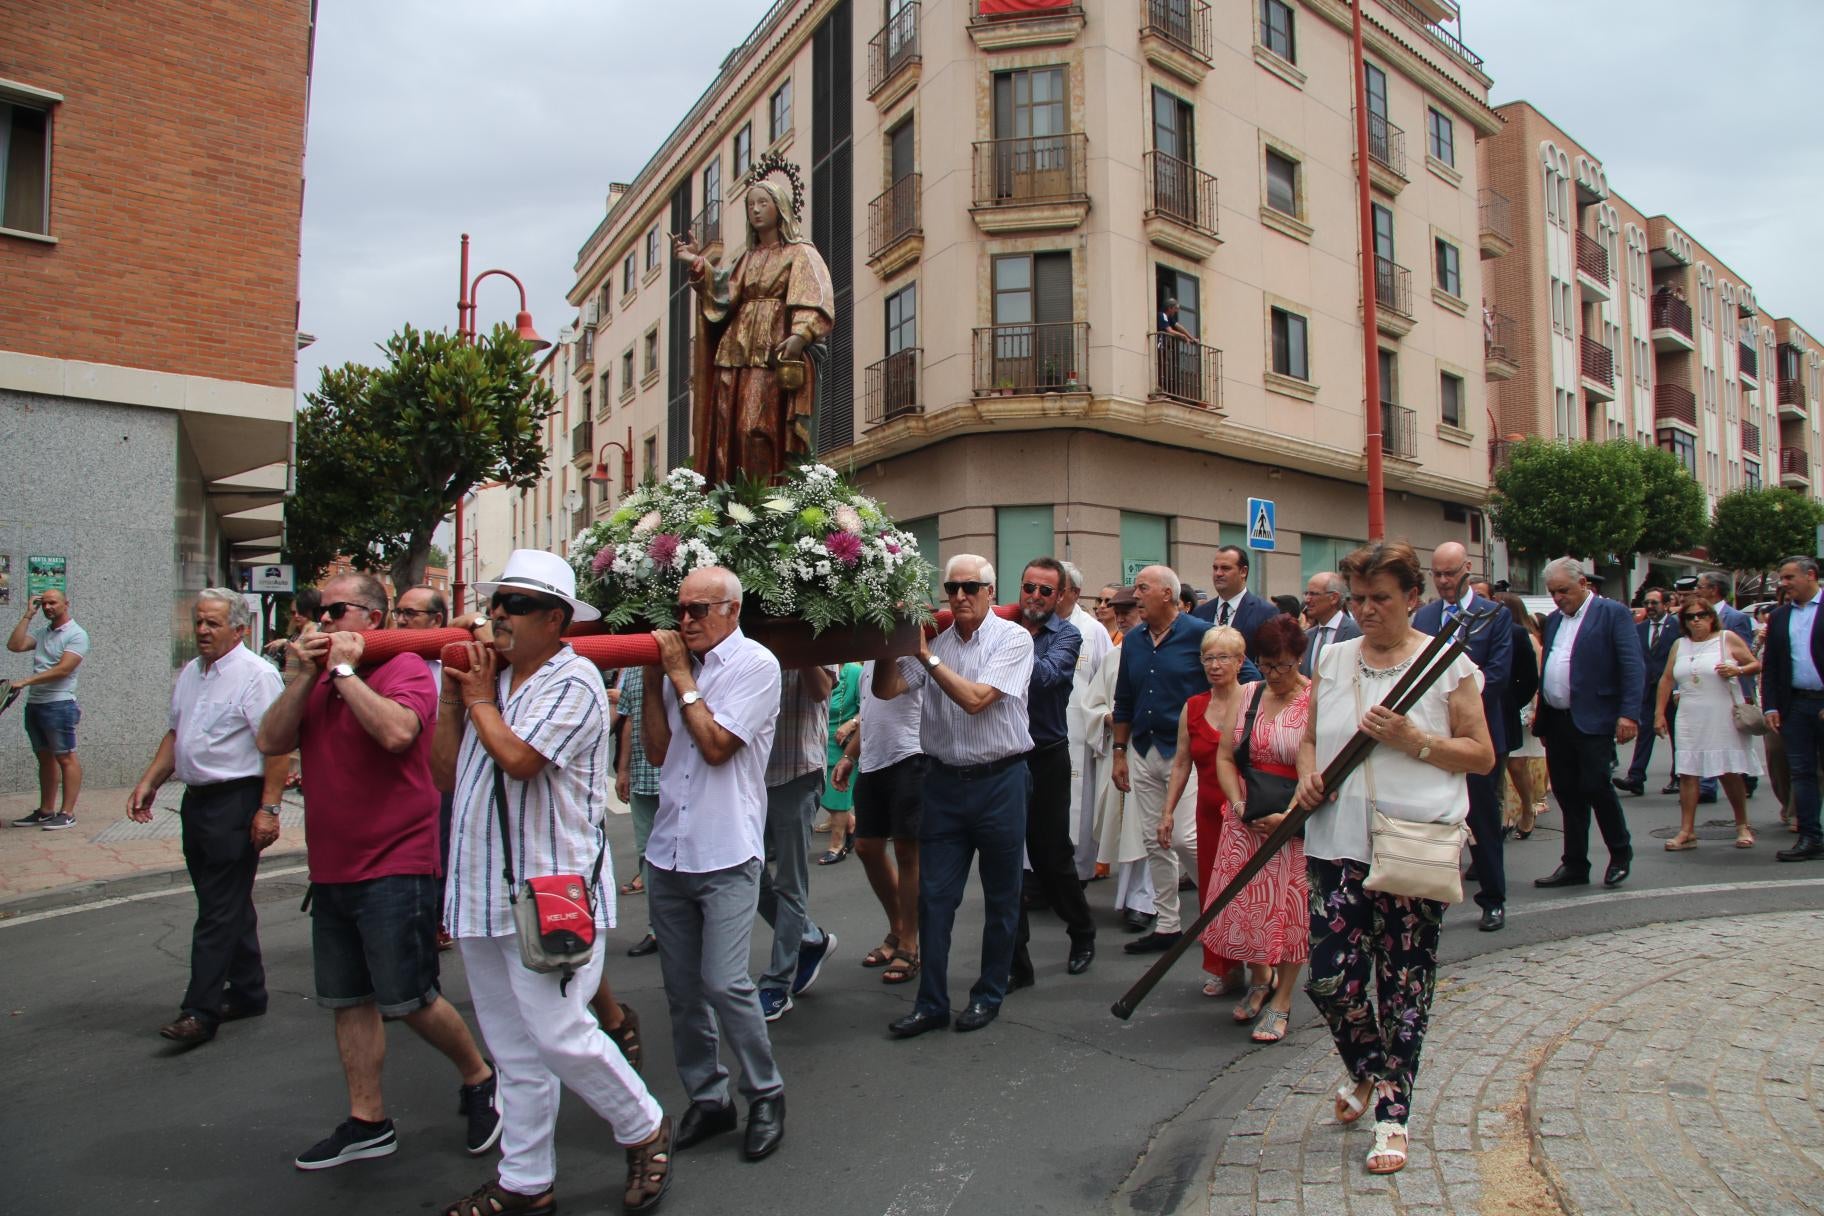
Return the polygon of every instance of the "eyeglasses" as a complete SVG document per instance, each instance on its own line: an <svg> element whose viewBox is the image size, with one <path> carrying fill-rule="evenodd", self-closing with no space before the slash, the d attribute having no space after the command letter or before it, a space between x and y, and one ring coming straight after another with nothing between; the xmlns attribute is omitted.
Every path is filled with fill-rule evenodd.
<svg viewBox="0 0 1824 1216"><path fill-rule="evenodd" d="M515 592L510 593L496 592L490 600L490 612L497 610L503 611L510 616L523 616L533 612L560 608L560 604L538 596Z"/></svg>
<svg viewBox="0 0 1824 1216"><path fill-rule="evenodd" d="M1027 595L1037 595L1043 598L1052 598L1058 594L1058 588L1027 582L1022 584L1022 592Z"/></svg>
<svg viewBox="0 0 1824 1216"><path fill-rule="evenodd" d="M1258 661L1257 665L1263 674L1269 674L1294 670L1298 667L1298 660L1289 659L1277 662Z"/></svg>
<svg viewBox="0 0 1824 1216"><path fill-rule="evenodd" d="M1210 652L1202 655L1202 662L1206 665L1216 665L1237 664L1241 662L1241 656L1237 655L1217 652Z"/></svg>
<svg viewBox="0 0 1824 1216"><path fill-rule="evenodd" d="M365 611L383 611L364 603L353 601L339 601L323 605L319 615L319 619L337 620L352 609L359 609Z"/></svg>
<svg viewBox="0 0 1824 1216"><path fill-rule="evenodd" d="M691 619L700 621L705 619L709 614L711 607L732 602L729 598L719 600L682 603L677 605L679 620L687 616Z"/></svg>
<svg viewBox="0 0 1824 1216"><path fill-rule="evenodd" d="M976 580L964 580L960 581L947 581L942 585L947 596L955 596L960 593L970 597L977 594L984 588L993 585L987 582Z"/></svg>
<svg viewBox="0 0 1824 1216"><path fill-rule="evenodd" d="M431 610L423 610L408 608L394 608L394 617L403 617L416 618L423 617L427 618L439 615Z"/></svg>

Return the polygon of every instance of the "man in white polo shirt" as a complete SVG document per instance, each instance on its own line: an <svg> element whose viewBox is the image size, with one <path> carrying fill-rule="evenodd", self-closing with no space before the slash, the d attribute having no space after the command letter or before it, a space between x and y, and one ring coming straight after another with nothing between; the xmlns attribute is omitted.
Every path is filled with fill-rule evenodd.
<svg viewBox="0 0 1824 1216"><path fill-rule="evenodd" d="M190 1048L213 1040L220 1022L259 1016L267 1010L267 994L252 895L259 853L279 837L279 805L290 762L287 756L263 757L254 742L263 714L284 689L278 671L244 645L251 619L242 595L227 588L208 588L199 594L192 614L198 655L180 671L171 701L169 725L148 768L129 796L126 814L136 822L150 822L158 788L174 775L187 786L180 808L183 852L198 904L192 940L191 977L178 1018L160 1029L162 1037Z"/></svg>

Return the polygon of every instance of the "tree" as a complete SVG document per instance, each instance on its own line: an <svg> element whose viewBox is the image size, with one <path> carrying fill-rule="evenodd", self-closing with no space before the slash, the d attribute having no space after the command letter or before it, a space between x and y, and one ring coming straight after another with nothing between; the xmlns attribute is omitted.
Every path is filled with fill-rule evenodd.
<svg viewBox="0 0 1824 1216"><path fill-rule="evenodd" d="M375 369L351 363L325 372L297 418L297 492L286 508L288 551L302 573L319 571L338 554L345 554L361 569L386 571L397 588L422 582L434 530L473 485L494 480L525 490L534 486L548 458L541 441L543 425L555 407L550 387L535 374L532 348L503 325L472 345L457 335L404 328L384 343L385 365Z"/></svg>
<svg viewBox="0 0 1824 1216"><path fill-rule="evenodd" d="M1765 572L1775 568L1783 558L1796 554L1814 555L1816 548L1816 527L1824 521L1824 506L1796 491L1781 486L1736 491L1719 498L1713 514L1707 546L1711 559L1721 566L1739 572Z"/></svg>
<svg viewBox="0 0 1824 1216"><path fill-rule="evenodd" d="M1614 445L1585 442L1561 443L1532 437L1515 445L1504 465L1496 471L1490 505L1491 525L1513 551L1532 557L1548 558L1562 555L1600 559L1632 552L1643 535L1646 520L1641 463L1631 454L1620 452Z"/></svg>
<svg viewBox="0 0 1824 1216"><path fill-rule="evenodd" d="M439 546L432 544L427 551L426 567L435 567L450 570L450 559L448 553Z"/></svg>
<svg viewBox="0 0 1824 1216"><path fill-rule="evenodd" d="M1678 458L1664 449L1646 446L1627 440L1614 440L1606 445L1637 464L1641 478L1644 518L1641 535L1628 550L1617 550L1624 571L1631 569L1634 554L1661 556L1690 550L1703 541L1706 530L1706 504L1704 490ZM1626 603L1633 589L1627 589L1630 594L1621 597Z"/></svg>

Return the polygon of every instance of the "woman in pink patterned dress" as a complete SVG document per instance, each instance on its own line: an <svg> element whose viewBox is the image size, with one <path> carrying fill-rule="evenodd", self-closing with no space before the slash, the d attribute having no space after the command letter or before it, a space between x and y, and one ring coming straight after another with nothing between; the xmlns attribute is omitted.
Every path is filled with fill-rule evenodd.
<svg viewBox="0 0 1824 1216"><path fill-rule="evenodd" d="M1282 614L1262 624L1255 635L1257 660L1265 682L1245 685L1226 745L1216 749L1216 777L1229 804L1222 817L1209 893L1212 898L1238 873L1283 816L1283 811L1244 824L1245 790L1231 750L1242 733L1249 707L1258 704L1248 741L1248 763L1258 771L1296 778L1296 763L1309 716L1309 680L1297 670L1308 639L1294 618ZM1249 995L1267 993L1253 1018L1245 1018L1248 1002L1236 1010L1238 1021L1254 1020L1253 1041L1273 1043L1285 1037L1299 973L1309 956L1309 894L1302 842L1295 838L1275 856L1204 932L1204 945L1223 957L1247 962L1250 974ZM1199 719L1197 728L1215 733Z"/></svg>

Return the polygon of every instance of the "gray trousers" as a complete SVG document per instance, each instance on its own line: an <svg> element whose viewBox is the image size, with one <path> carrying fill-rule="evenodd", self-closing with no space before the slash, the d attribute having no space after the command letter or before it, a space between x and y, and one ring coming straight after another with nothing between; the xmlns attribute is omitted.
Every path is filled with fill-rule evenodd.
<svg viewBox="0 0 1824 1216"><path fill-rule="evenodd" d="M761 863L757 858L737 866L707 873L674 872L648 863L648 906L671 1017L675 1064L689 1100L721 1106L729 1102L728 1069L720 1062L718 1028L741 1067L740 1091L749 1100L781 1094L783 1088L748 963Z"/></svg>
<svg viewBox="0 0 1824 1216"><path fill-rule="evenodd" d="M760 978L757 987L790 990L796 976L800 946L820 942L825 934L808 916L809 858L812 827L824 776L819 769L767 789L766 858L760 876L758 912L773 929L774 937L768 969Z"/></svg>

